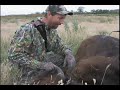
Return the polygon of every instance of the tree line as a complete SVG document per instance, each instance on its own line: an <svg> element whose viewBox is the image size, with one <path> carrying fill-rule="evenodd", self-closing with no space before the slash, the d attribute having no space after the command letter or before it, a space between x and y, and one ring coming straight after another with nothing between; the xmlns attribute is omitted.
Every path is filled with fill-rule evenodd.
<svg viewBox="0 0 120 90"><path fill-rule="evenodd" d="M83 14L87 13L90 14L88 13L93 14L119 14L119 9L110 10L104 9L105 10L99 9L96 10L94 9L89 12L83 10L86 8L82 7L79 7L76 12L73 13L78 14Z"/></svg>
<svg viewBox="0 0 120 90"><path fill-rule="evenodd" d="M70 12L73 12L75 14L119 14L119 9L110 10L104 9L105 10L99 9L94 10L96 9L94 9L89 12L85 11L84 12L85 7L78 7L77 11L70 10L72 11ZM45 12L39 13L41 12L37 12L34 14L45 14Z"/></svg>

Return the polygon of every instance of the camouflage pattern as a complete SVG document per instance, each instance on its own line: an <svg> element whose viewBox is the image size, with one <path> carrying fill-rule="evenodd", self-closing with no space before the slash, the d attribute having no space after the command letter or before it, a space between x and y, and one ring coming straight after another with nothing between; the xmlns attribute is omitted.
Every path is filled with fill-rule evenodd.
<svg viewBox="0 0 120 90"><path fill-rule="evenodd" d="M33 26L32 22L30 22L20 27L20 29L15 32L15 35L14 35L10 45L10 49L8 51L8 59L13 63L17 65L23 69L23 76L28 77L28 73L29 73L29 83L31 79L30 78L34 78L31 76L38 76L41 71L40 70L45 63L51 60L52 60L51 62L55 63L53 64L58 64L59 67L60 66L63 64L65 55L65 50L69 48L68 47L64 45L61 39L57 33L57 29L56 31L55 29L49 30L47 25L45 25L45 29L47 37L47 46L48 52L46 52L45 44L45 40L43 38L40 34L38 30ZM55 59L58 60L56 61L52 59L48 59L48 55L52 57L56 57L55 54L59 56L59 59ZM36 21L35 19L34 21ZM56 62L58 61L58 63ZM28 69L25 69L26 68ZM30 74L31 73L33 74Z"/></svg>
<svg viewBox="0 0 120 90"><path fill-rule="evenodd" d="M73 15L73 12L66 11L68 10L63 6L65 5L49 5L46 10L46 12L49 11L52 13L56 13L54 14L58 13L56 14L69 15Z"/></svg>

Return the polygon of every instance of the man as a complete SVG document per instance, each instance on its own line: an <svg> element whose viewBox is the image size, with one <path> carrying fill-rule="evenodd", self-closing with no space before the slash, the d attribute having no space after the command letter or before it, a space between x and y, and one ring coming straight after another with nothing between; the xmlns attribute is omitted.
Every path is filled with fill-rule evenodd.
<svg viewBox="0 0 120 90"><path fill-rule="evenodd" d="M75 64L76 63L73 55L70 49L64 45L63 44L59 36L58 35L56 30L59 25L63 24L66 15L72 15L73 13L67 11L65 7L62 5L49 5L46 10L46 14L45 17L37 20L33 20L33 21L22 26L21 27L18 31L16 31L12 41L11 42L10 48L8 52L8 58L14 65L18 65L18 67L22 69L22 77L25 78L25 79L21 80L22 81L26 82L27 81L27 84L31 84L29 83L33 82L33 78L40 77L38 76L43 76L51 72L52 72L56 71L64 80L64 75L63 71L62 71L64 67L67 67L68 71L70 71L74 68ZM29 80L26 80L26 79L26 77L30 79ZM20 82L21 85L22 82Z"/></svg>

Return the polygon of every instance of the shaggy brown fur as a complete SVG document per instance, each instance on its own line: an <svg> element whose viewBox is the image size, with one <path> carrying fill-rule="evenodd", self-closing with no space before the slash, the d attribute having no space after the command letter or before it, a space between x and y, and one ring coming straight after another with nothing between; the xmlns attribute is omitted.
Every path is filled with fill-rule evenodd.
<svg viewBox="0 0 120 90"><path fill-rule="evenodd" d="M117 55L119 52L119 39L109 36L100 35L97 35L93 36L83 41L80 46L75 56L75 57L77 61L79 60L93 56L100 56L98 55L102 56L111 57Z"/></svg>
<svg viewBox="0 0 120 90"><path fill-rule="evenodd" d="M94 84L93 82L93 78L96 79L96 84L101 85L99 84L106 85L118 85L119 83L119 39L109 36L99 35L95 35L83 41L80 46L75 56L76 58L77 64L75 68L72 73L72 78L78 83L82 83L82 79L85 83L86 82L89 84ZM105 75L105 76L102 75L106 74ZM107 71L106 69L107 67Z"/></svg>
<svg viewBox="0 0 120 90"><path fill-rule="evenodd" d="M93 78L96 79L96 84L100 85L102 81L103 78L103 83L101 84L106 85L115 85L117 84L118 86L119 82L119 67L118 69L119 63L118 64L119 60L118 57L116 60L112 58L101 56L94 56L92 57L91 57L87 59L80 60L77 64L75 68L72 73L73 76L72 77L80 83L83 79L83 81L88 83L89 84L94 84L93 82ZM105 73L105 77L103 76ZM106 69L106 74L105 72ZM107 68L108 66L108 70Z"/></svg>

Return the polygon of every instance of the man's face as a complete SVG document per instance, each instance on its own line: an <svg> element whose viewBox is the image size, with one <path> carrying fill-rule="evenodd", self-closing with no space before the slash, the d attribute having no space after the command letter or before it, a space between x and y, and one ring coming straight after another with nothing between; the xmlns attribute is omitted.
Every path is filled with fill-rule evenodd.
<svg viewBox="0 0 120 90"><path fill-rule="evenodd" d="M63 15L57 14L53 16L50 14L48 16L48 26L53 29L55 29L60 25L64 23L64 18L65 20L66 15Z"/></svg>

